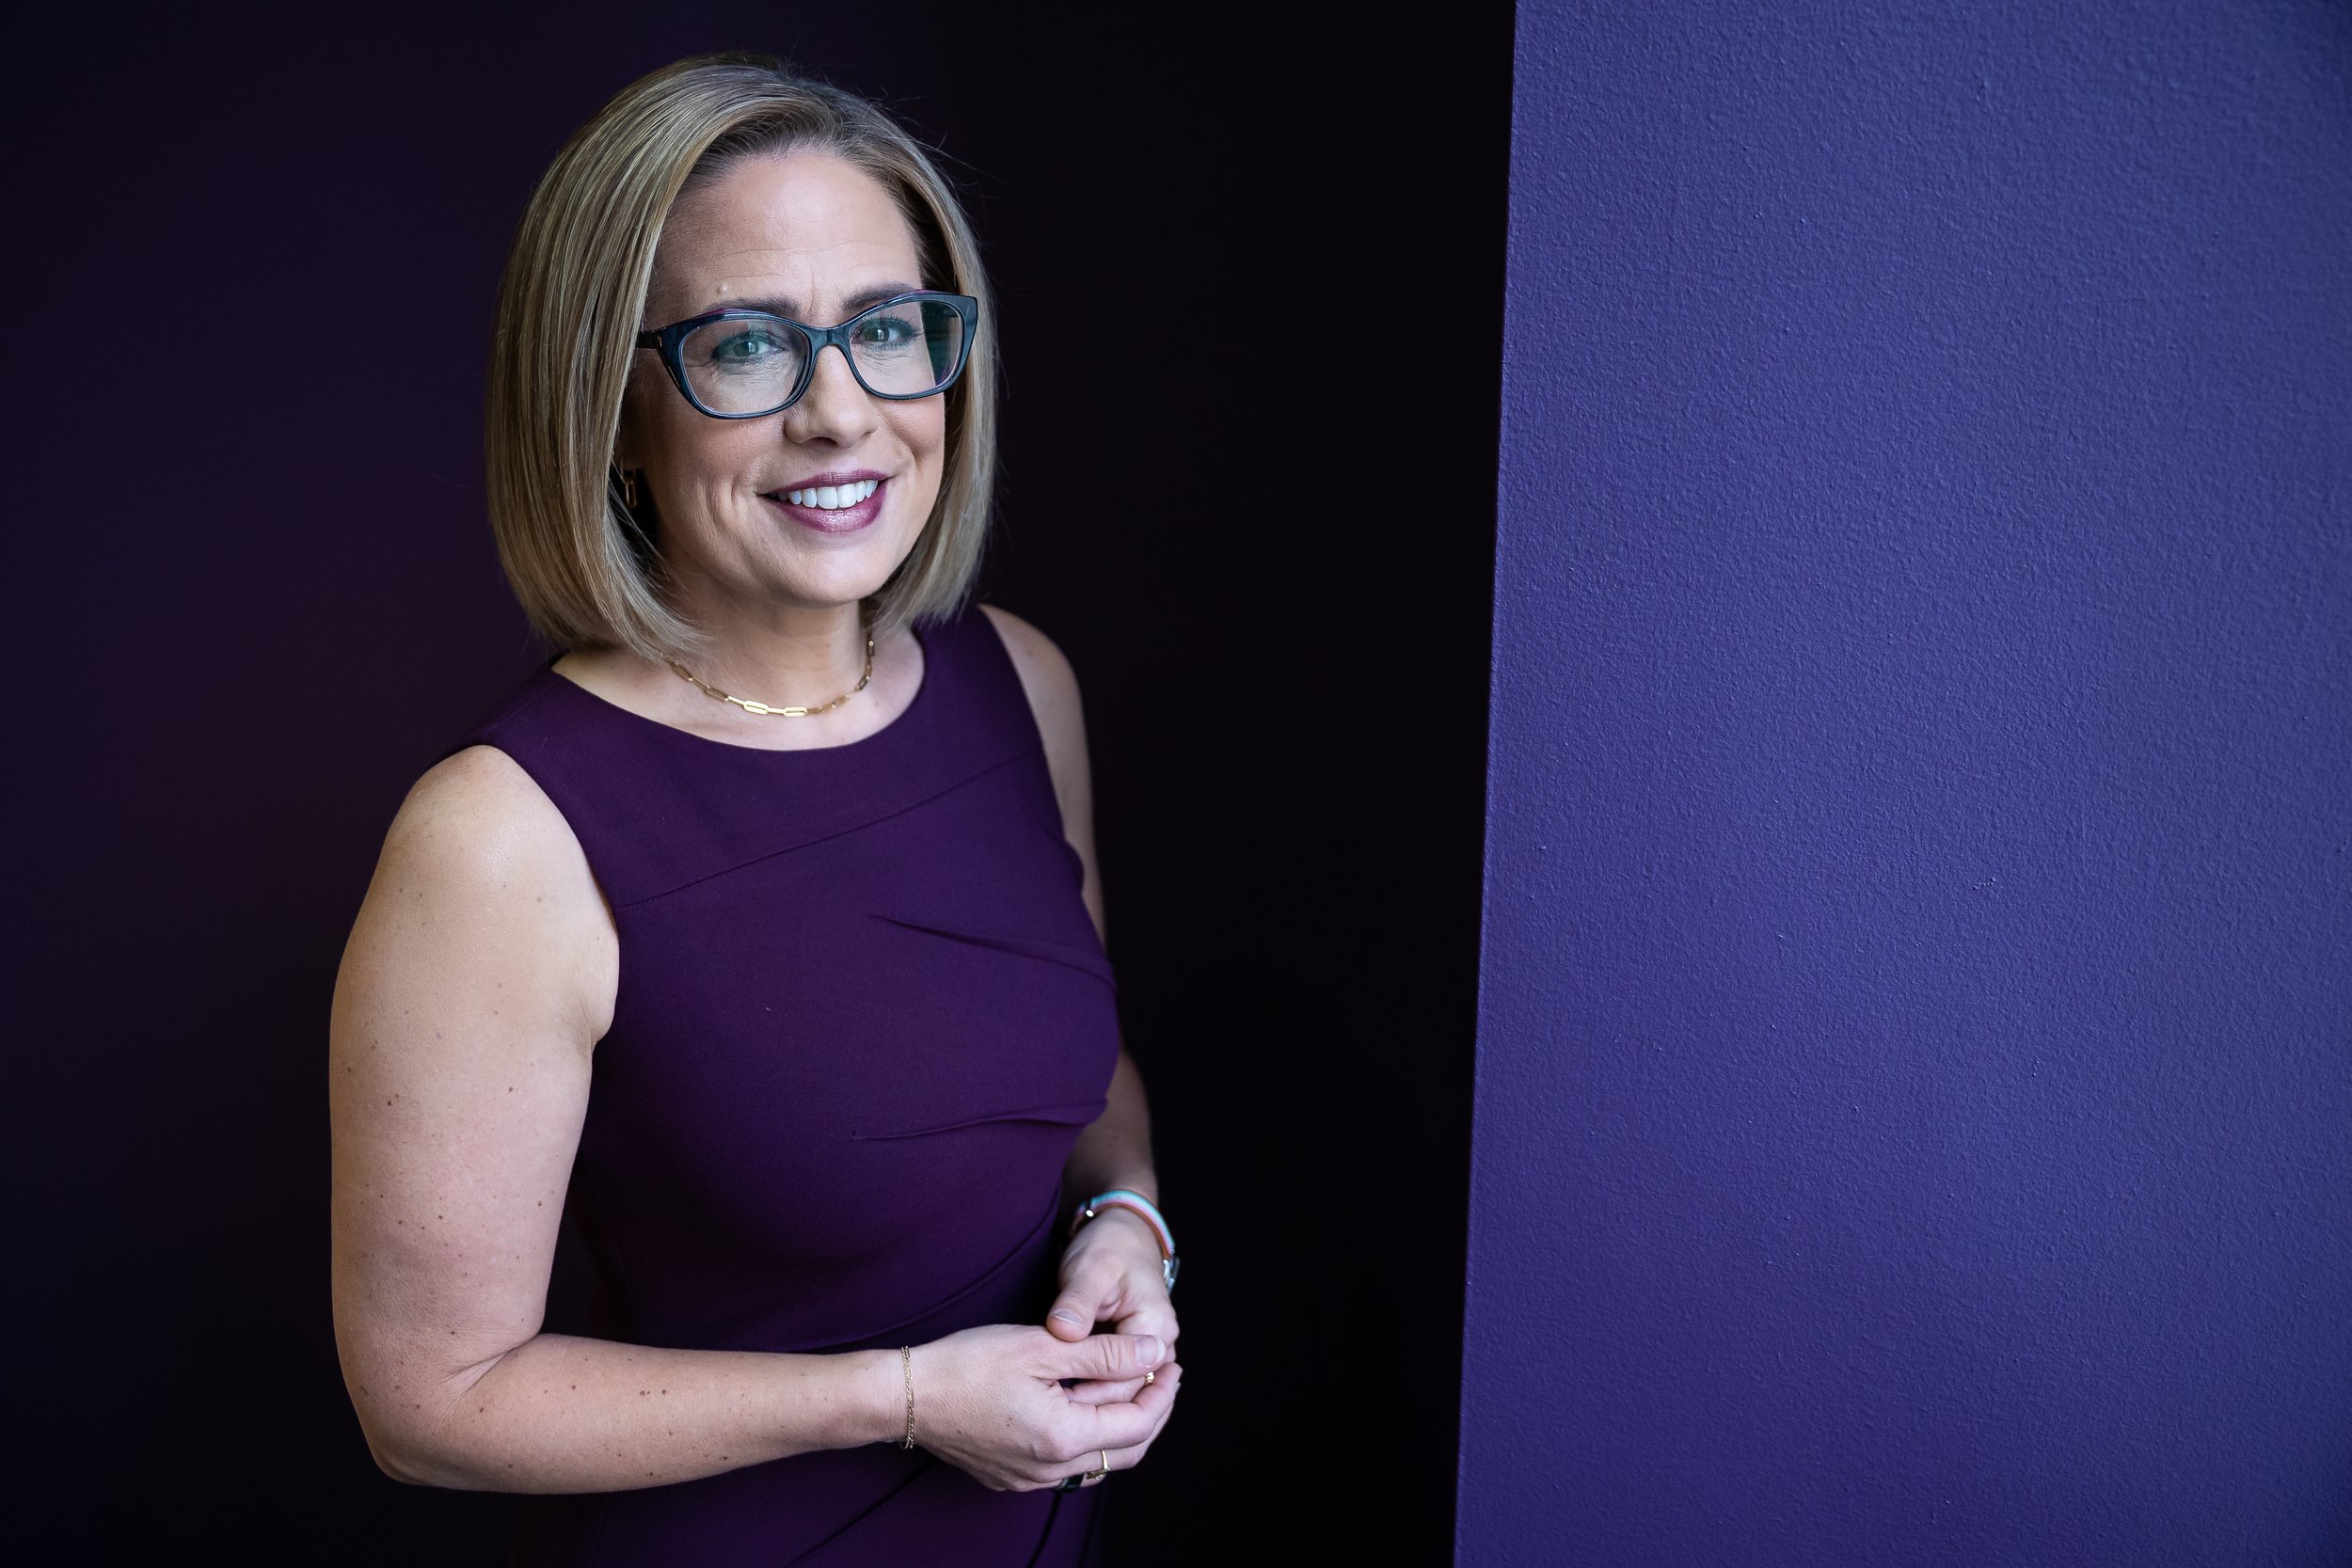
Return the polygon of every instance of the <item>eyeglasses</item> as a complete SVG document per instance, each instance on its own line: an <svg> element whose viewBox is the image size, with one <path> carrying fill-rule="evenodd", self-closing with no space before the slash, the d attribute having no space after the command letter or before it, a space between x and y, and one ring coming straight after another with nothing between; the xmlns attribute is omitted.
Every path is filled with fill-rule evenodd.
<svg viewBox="0 0 2352 1568"><path fill-rule="evenodd" d="M701 413L718 419L755 419L787 409L803 395L812 379L817 357L827 345L839 346L860 387L875 397L895 401L917 399L945 391L963 371L977 325L978 301L974 296L920 291L883 300L834 327L818 327L755 309L722 309L639 334L636 344L657 350L678 390Z"/></svg>

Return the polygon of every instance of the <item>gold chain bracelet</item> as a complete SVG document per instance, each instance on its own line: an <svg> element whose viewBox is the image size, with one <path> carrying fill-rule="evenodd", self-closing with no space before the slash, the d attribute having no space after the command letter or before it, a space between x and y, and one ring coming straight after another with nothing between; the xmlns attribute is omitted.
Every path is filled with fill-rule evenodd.
<svg viewBox="0 0 2352 1568"><path fill-rule="evenodd" d="M914 1448L914 1398L912 1381L911 1355L911 1347L902 1346L902 1364L904 1371L906 1391L906 1431L900 1446L906 1450Z"/></svg>

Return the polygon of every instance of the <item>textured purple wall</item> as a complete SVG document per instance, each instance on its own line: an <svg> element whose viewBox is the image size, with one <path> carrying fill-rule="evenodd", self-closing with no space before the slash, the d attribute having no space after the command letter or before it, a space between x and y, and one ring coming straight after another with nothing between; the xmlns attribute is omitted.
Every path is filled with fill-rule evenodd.
<svg viewBox="0 0 2352 1568"><path fill-rule="evenodd" d="M2325 0L2211 5L1526 4L1519 6L1486 907L1458 1544L1465 1564L2312 1564L2352 1561L2352 11Z"/></svg>

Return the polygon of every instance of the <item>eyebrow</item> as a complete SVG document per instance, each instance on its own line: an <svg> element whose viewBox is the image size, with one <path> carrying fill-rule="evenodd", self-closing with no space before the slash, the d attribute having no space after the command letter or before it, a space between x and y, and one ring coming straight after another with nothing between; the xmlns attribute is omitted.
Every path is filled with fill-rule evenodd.
<svg viewBox="0 0 2352 1568"><path fill-rule="evenodd" d="M693 313L700 315L722 309L745 309L761 311L797 321L805 321L796 302L777 296L723 300ZM849 295L843 302L848 313L842 319L846 321L872 306L901 294L921 292L919 285L893 281L882 283Z"/></svg>

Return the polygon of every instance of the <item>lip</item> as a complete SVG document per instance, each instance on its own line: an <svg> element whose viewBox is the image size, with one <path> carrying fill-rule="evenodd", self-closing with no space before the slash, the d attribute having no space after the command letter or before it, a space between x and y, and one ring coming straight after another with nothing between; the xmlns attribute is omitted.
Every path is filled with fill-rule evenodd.
<svg viewBox="0 0 2352 1568"><path fill-rule="evenodd" d="M775 487L769 494L781 496L791 490L855 483L869 479L885 480L890 476L880 470L861 469L828 471L804 477Z"/></svg>
<svg viewBox="0 0 2352 1568"><path fill-rule="evenodd" d="M815 532L830 535L856 533L878 518L888 492L889 476L871 469L833 471L807 477L762 494L762 499L792 520ZM791 503L785 499L788 491L850 483L871 479L878 482L873 494L850 508L829 510Z"/></svg>

